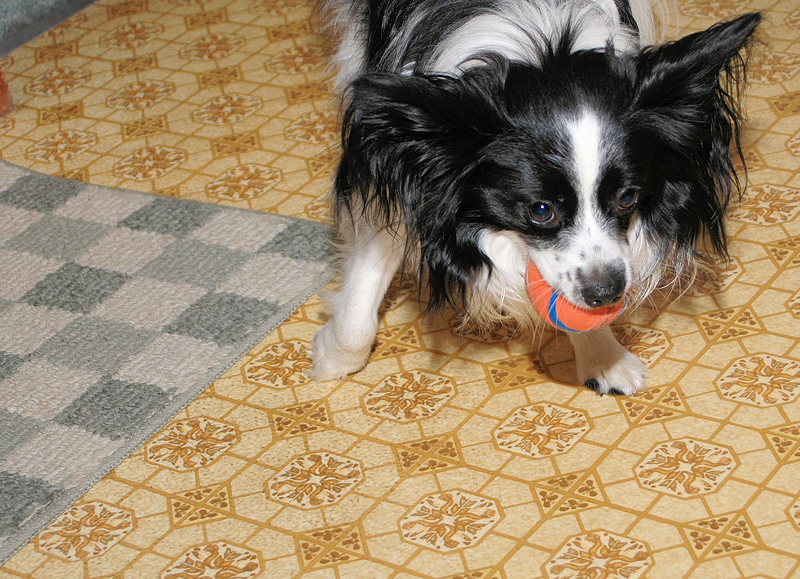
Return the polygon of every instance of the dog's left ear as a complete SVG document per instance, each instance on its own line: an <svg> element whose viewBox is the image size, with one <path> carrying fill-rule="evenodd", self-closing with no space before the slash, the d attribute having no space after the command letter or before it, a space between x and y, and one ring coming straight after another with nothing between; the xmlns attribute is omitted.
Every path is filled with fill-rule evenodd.
<svg viewBox="0 0 800 579"><path fill-rule="evenodd" d="M652 179L661 179L655 188L664 192L662 211L671 206L675 223L681 222L680 229L672 232L679 242L693 244L703 230L708 231L713 248L723 256L726 252L725 232L722 217L733 192L740 188L730 155L731 144L741 156L739 137L742 116L739 101L745 81L746 60L743 56L762 17L760 13L752 13L716 25L706 30L664 45L645 49L635 59L634 95L631 119L634 130L641 142L654 149L654 158L649 172Z"/></svg>
<svg viewBox="0 0 800 579"><path fill-rule="evenodd" d="M750 13L727 22L720 23L704 31L692 34L673 42L644 50L637 59L637 100L640 105L652 107L669 107L697 105L718 89L721 72L731 76L736 73L741 63L740 51L746 47L762 18L761 13Z"/></svg>

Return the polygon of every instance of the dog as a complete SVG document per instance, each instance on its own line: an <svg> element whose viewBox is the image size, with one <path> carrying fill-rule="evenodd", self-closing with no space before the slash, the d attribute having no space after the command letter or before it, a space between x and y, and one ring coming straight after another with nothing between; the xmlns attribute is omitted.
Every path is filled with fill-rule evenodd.
<svg viewBox="0 0 800 579"><path fill-rule="evenodd" d="M333 181L333 202L341 252L341 286L330 298L331 317L312 339L310 376L317 381L340 379L365 367L378 330L378 308L396 272L402 267L417 270L432 310L451 303L481 327L512 319L535 330L541 325L526 294L525 267L532 260L549 286L567 302L589 310L627 300L631 310L657 289L693 272L706 253L727 254L723 216L730 199L742 189L732 161L740 152L741 92L745 82L746 56L762 15L749 13L671 42L655 45L654 7L646 0L330 0L327 7L341 40L335 59L342 96L342 155ZM570 334L579 382L601 394L631 395L645 387L646 366L617 342L610 328Z"/></svg>

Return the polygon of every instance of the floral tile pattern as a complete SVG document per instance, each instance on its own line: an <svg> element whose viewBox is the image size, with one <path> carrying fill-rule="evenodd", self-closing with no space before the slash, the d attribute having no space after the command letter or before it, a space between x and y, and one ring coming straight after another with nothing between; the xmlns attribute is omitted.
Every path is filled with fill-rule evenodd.
<svg viewBox="0 0 800 579"><path fill-rule="evenodd" d="M640 542L609 533L590 533L572 538L557 553L547 566L548 575L552 579L561 579L585 577L621 578L628 579L641 577L652 562L645 545Z"/></svg>
<svg viewBox="0 0 800 579"><path fill-rule="evenodd" d="M224 542L219 541L196 547L188 551L161 574L161 579L193 579L199 577L223 577L231 579L250 579L254 577L262 570L256 552L234 546Z"/></svg>
<svg viewBox="0 0 800 579"><path fill-rule="evenodd" d="M736 360L733 364L716 382L724 398L750 403L757 406L775 405L796 400L800 394L800 362L766 354Z"/></svg>
<svg viewBox="0 0 800 579"><path fill-rule="evenodd" d="M642 486L681 497L711 492L721 484L734 467L735 463L730 451L723 447L707 444L686 438L660 444L654 448L636 468L637 476Z"/></svg>
<svg viewBox="0 0 800 579"><path fill-rule="evenodd" d="M270 497L278 501L286 502L301 508L310 508L333 504L339 501L363 479L363 469L358 462L330 453L322 452L297 457L267 482Z"/></svg>
<svg viewBox="0 0 800 579"><path fill-rule="evenodd" d="M199 417L175 422L151 440L146 447L146 457L148 461L180 471L190 470L210 464L236 441L237 435L236 430L233 426L203 417Z"/></svg>
<svg viewBox="0 0 800 579"><path fill-rule="evenodd" d="M679 0L672 16L684 34L749 10L766 10L762 45L753 52L743 140L749 186L727 215L731 259L703 272L682 298L658 311L647 306L612 327L619 341L642 358L649 368L648 390L628 398L600 397L576 385L571 347L564 335L548 330L534 340L502 325L485 331L459 324L454 313L422 317L413 280L398 277L385 299L376 347L366 368L342 382L315 383L306 376L311 338L326 318L321 300L315 295L153 438L102 480L61 517L0 568L0 578L449 579L706 579L800 579L800 66L800 8L791 0ZM338 152L338 121L328 66L331 42L321 31L310 0L101 0L1 60L16 108L0 119L0 159L77 180L319 220L329 219L326 194Z"/></svg>
<svg viewBox="0 0 800 579"><path fill-rule="evenodd" d="M479 541L500 519L497 507L493 500L455 490L426 497L409 512L400 522L403 538L407 541L442 551L447 551L470 546Z"/></svg>
<svg viewBox="0 0 800 579"><path fill-rule="evenodd" d="M387 418L403 422L431 416L437 412L455 393L451 379L415 370L413 371L389 375L367 394L364 400L367 412L376 416Z"/></svg>
<svg viewBox="0 0 800 579"><path fill-rule="evenodd" d="M130 512L98 501L73 506L44 532L38 537L38 545L41 550L68 560L76 561L102 555L133 530L133 518Z"/></svg>
<svg viewBox="0 0 800 579"><path fill-rule="evenodd" d="M575 444L591 428L583 412L546 403L519 408L495 430L494 437L499 447L505 450L526 455L533 458L540 458L548 455L568 452Z"/></svg>

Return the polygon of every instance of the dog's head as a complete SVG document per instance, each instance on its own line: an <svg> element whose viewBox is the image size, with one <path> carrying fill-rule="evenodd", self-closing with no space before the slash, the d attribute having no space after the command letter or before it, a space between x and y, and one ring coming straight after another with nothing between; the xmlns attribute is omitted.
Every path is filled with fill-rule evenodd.
<svg viewBox="0 0 800 579"><path fill-rule="evenodd" d="M350 209L353 194L363 198L359 204L389 225L402 223L419 254L428 279L433 306L469 294L480 272L498 266L485 239L501 232L514 232L549 284L575 305L597 307L612 304L661 267L661 262L690 251L700 234L707 233L714 249L724 253L725 237L722 218L728 199L738 184L729 153L732 142L738 148L739 120L738 89L743 63L740 55L761 19L759 14L749 14L671 43L632 54L618 54L611 45L600 51L571 51L568 36L542 49L541 59L535 64L513 62L488 54L460 76L409 75L369 73L356 80L348 90L343 129L343 154L335 185L340 211Z"/></svg>

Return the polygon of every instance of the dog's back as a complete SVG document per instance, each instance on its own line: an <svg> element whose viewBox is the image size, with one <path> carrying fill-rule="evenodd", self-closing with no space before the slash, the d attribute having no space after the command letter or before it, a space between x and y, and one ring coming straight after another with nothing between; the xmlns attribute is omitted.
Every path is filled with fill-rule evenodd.
<svg viewBox="0 0 800 579"><path fill-rule="evenodd" d="M343 88L364 71L441 73L454 74L469 68L476 59L486 54L497 54L514 61L535 63L540 60L543 46L567 36L574 50L601 49L611 41L617 50L630 50L653 43L656 37L653 15L653 3L648 0L464 0L331 0L325 4L325 11L341 40L334 60L338 70L337 84Z"/></svg>

